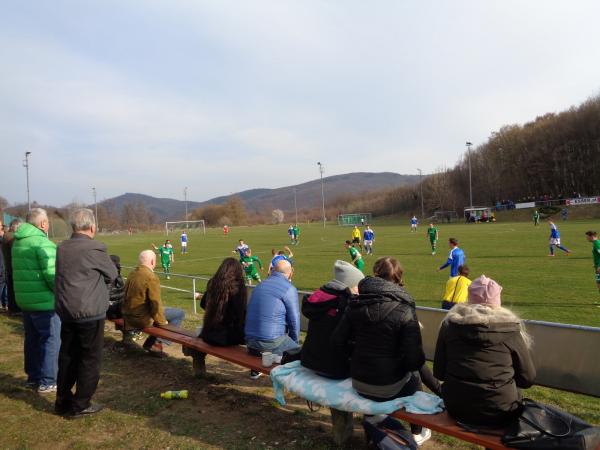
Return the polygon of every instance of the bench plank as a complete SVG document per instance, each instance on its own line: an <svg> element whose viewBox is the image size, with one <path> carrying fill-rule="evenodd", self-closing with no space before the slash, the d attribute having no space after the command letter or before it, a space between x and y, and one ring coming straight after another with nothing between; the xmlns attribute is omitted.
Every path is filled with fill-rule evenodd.
<svg viewBox="0 0 600 450"><path fill-rule="evenodd" d="M456 424L455 420L449 416L447 412L444 412L432 415L416 414L410 413L403 410L398 410L391 415L394 417L406 421L410 423L423 426L435 431L472 443L483 446L488 449L497 450L504 450L509 449L501 441L500 436L487 435L483 434L477 434L466 431Z"/></svg>
<svg viewBox="0 0 600 450"><path fill-rule="evenodd" d="M270 373L271 367L266 368L262 366L261 358L248 354L246 348L241 346L231 346L227 347L213 346L207 343L197 336L192 332L171 326L157 327L152 326L142 329L143 332L150 335L177 343L183 346L201 353L205 353L247 368L266 374ZM113 320L117 329L122 329L124 324L122 318Z"/></svg>

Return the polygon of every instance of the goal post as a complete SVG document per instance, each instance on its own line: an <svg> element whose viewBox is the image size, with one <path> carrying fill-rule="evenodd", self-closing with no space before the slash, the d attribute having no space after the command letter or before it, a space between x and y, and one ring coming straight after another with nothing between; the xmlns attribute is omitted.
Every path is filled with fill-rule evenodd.
<svg viewBox="0 0 600 450"><path fill-rule="evenodd" d="M434 212L434 215L427 220L436 223L442 223L446 222L449 223L458 221L458 216L456 212L451 210L446 211L439 210Z"/></svg>
<svg viewBox="0 0 600 450"><path fill-rule="evenodd" d="M338 217L338 226L344 226L365 225L371 222L372 218L372 213L355 213L353 214L340 214Z"/></svg>
<svg viewBox="0 0 600 450"><path fill-rule="evenodd" d="M206 234L205 221L203 220L193 220L189 221L169 221L165 222L165 232L168 237L170 232L174 232L184 230L187 232L196 231L203 232L201 233Z"/></svg>

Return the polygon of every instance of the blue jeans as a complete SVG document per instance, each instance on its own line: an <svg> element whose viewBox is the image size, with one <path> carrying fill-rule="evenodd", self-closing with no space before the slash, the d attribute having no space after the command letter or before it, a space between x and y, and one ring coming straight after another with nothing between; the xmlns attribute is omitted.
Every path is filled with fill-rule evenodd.
<svg viewBox="0 0 600 450"><path fill-rule="evenodd" d="M455 302L451 302L449 301L443 300L441 306L441 308L445 310L449 310L453 308L456 304Z"/></svg>
<svg viewBox="0 0 600 450"><path fill-rule="evenodd" d="M185 312L178 308L164 308L164 315L169 325L179 327L183 321L185 317ZM169 341L154 337L155 336L151 336L145 341L149 345L153 345L157 341L169 345L172 343Z"/></svg>
<svg viewBox="0 0 600 450"><path fill-rule="evenodd" d="M300 348L300 345L293 340L287 335L284 335L280 337L273 340L262 340L246 339L246 343L247 347L256 351L261 352L269 351L275 354L282 355L286 351L298 349Z"/></svg>
<svg viewBox="0 0 600 450"><path fill-rule="evenodd" d="M61 323L59 318L54 311L48 311L44 312L23 312L23 323L25 331L24 356L25 368L28 382L44 386L52 385L56 384L58 367L58 357L60 346L60 337Z"/></svg>

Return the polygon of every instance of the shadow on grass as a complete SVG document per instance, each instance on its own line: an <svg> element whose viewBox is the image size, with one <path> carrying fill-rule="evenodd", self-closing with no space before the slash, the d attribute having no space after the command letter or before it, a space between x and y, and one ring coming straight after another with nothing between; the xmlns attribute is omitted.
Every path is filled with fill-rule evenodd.
<svg viewBox="0 0 600 450"><path fill-rule="evenodd" d="M118 336L108 329L106 333L100 384L93 400L104 405L106 409L98 414L75 421L68 421L53 415L54 395L42 396L25 387L25 379L18 370L0 373L0 396L4 397L8 408L13 404L14 409L35 414L31 418L43 428L61 429L60 433L51 435L62 445L89 447L119 448L126 444L130 448L200 448L213 447L247 449L276 447L322 449L333 448L328 410L323 408L320 413L309 413L303 400L289 395L286 407L279 406L272 397L272 388L268 376L252 381L248 376L248 370L211 357L207 359L208 376L200 380L192 376L191 359L174 357L154 358L140 348L126 349L112 336ZM11 426L11 442L20 442L35 447L37 440L23 428ZM189 389L189 398L184 400L165 400L160 397L161 391ZM22 346L22 340L15 340L16 336L23 336L19 318L2 321L9 326L12 341ZM355 422L355 435L348 448L364 448L364 443ZM181 351L180 346L174 345L172 350ZM18 402L28 406L18 407Z"/></svg>
<svg viewBox="0 0 600 450"><path fill-rule="evenodd" d="M54 397L52 396L45 397L36 393L35 391L25 386L25 378L17 378L11 375L3 373L0 373L0 393L8 398L27 403L35 409L35 410L52 414L54 410Z"/></svg>
<svg viewBox="0 0 600 450"><path fill-rule="evenodd" d="M321 409L326 415L309 413L303 400L289 397L289 404L282 408L270 396L272 389L269 377L262 377L258 380L249 379L248 370L211 357L207 359L208 375L200 379L192 377L191 360L172 357L154 358L139 348L127 350L118 342L107 336L105 346L105 365L102 375L102 385L96 398L110 409L127 415L144 416L149 427L162 429L174 435L191 438L198 442L230 448L252 448L283 445L287 448L332 448L328 409ZM187 400L165 400L159 397L161 391L186 389L190 392ZM364 445L359 434L355 432L355 438L348 448L360 448Z"/></svg>

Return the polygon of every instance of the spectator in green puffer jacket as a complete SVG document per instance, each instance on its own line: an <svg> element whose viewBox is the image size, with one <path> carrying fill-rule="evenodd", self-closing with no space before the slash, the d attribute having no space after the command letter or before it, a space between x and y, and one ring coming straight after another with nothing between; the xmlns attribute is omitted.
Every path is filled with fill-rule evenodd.
<svg viewBox="0 0 600 450"><path fill-rule="evenodd" d="M27 214L26 221L15 233L11 256L15 297L18 306L23 312L23 321L25 332L24 354L27 377L27 385L41 393L55 392L58 363L58 354L60 346L60 320L55 312L54 292L56 245L48 239L49 220L46 211L40 208L34 208Z"/></svg>

